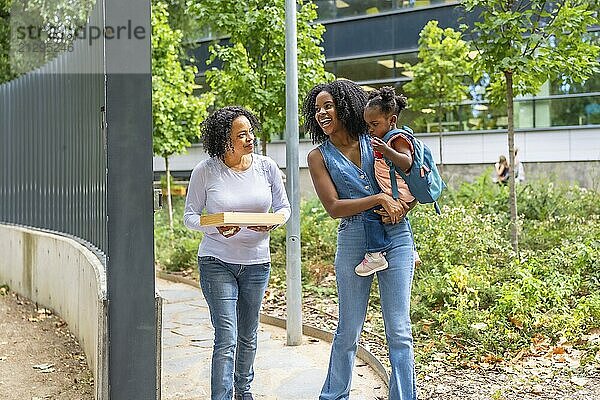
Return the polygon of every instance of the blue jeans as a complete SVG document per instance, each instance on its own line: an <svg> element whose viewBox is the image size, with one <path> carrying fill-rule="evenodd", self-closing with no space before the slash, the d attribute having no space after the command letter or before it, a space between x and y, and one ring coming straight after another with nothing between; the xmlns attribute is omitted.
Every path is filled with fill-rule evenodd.
<svg viewBox="0 0 600 400"><path fill-rule="evenodd" d="M253 365L257 346L257 333L260 307L268 283L270 272L270 263L247 265L226 263L214 257L204 256L198 258L201 288L209 307L212 324L215 330L211 375L211 400L231 400L234 391L241 394L249 392L251 383L254 377Z"/></svg>
<svg viewBox="0 0 600 400"><path fill-rule="evenodd" d="M384 252L390 247L391 243L385 231L381 218L381 216L374 212L374 208L363 213L363 219L366 238L366 251L370 253L377 252Z"/></svg>
<svg viewBox="0 0 600 400"><path fill-rule="evenodd" d="M373 276L361 277L355 274L354 267L364 258L366 239L362 215L343 219L338 228L338 240L335 263L336 278L339 301L339 320L331 351L328 374L321 392L320 400L345 400L349 398L352 374L356 353L358 340L364 324ZM377 273L380 297L390 361L392 369L390 379L389 400L413 400L417 399L414 366L414 357L409 308L411 287L414 269L412 232L406 218L397 224L383 226L392 244L386 255L390 267Z"/></svg>

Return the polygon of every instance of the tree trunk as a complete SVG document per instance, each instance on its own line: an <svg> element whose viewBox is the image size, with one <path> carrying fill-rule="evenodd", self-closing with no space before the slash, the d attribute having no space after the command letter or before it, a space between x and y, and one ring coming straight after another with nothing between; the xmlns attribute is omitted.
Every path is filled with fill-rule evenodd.
<svg viewBox="0 0 600 400"><path fill-rule="evenodd" d="M266 156L267 152L267 141L263 139L261 139L261 154L264 156Z"/></svg>
<svg viewBox="0 0 600 400"><path fill-rule="evenodd" d="M167 186L167 202L168 216L169 226L172 232L173 228L173 212L171 192L171 177L168 157L164 157L165 162L165 166Z"/></svg>
<svg viewBox="0 0 600 400"><path fill-rule="evenodd" d="M443 172L443 155L442 151L443 147L442 142L442 114L441 116L442 108L441 103L438 103L437 118L438 116L438 123L439 145L439 155L440 159L439 168L439 173L442 174Z"/></svg>
<svg viewBox="0 0 600 400"><path fill-rule="evenodd" d="M260 139L261 145L261 155L266 156L267 154L267 134L265 131L261 131L261 135ZM262 122L263 121L265 121L265 118L261 111L258 116L258 120ZM267 87L266 85L262 87Z"/></svg>
<svg viewBox="0 0 600 400"><path fill-rule="evenodd" d="M517 204L515 182L515 154L514 150L515 146L514 141L514 121L513 86L513 75L512 71L504 71L506 81L507 93L506 91L508 127L508 140L509 162L509 195L510 217L511 243L513 249L518 256L519 252L518 239L518 223Z"/></svg>

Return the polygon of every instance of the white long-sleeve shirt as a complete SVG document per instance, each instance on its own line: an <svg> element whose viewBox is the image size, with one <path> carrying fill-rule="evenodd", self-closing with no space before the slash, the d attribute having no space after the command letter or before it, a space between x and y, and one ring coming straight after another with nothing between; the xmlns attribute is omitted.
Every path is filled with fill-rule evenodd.
<svg viewBox="0 0 600 400"><path fill-rule="evenodd" d="M283 214L287 222L291 210L279 169L273 159L252 153L252 165L246 170L241 172L230 169L218 158L214 157L201 162L192 171L187 194L184 215L184 224L191 229L203 231L204 235L199 247L198 256L212 256L225 262L246 265L270 262L269 232L261 233L243 228L236 234L228 238L221 235L215 227L200 226L200 215L205 211L209 214L223 212L267 212L271 211Z"/></svg>

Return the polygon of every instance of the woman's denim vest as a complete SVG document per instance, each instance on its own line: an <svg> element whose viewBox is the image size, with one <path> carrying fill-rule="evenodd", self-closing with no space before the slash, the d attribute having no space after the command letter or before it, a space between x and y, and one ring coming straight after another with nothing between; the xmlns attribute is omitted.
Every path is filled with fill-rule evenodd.
<svg viewBox="0 0 600 400"><path fill-rule="evenodd" d="M360 152L361 156L361 168L357 167L354 163L347 158L328 140L324 142L318 147L323 157L325 165L337 190L338 197L341 199L349 199L360 198L379 193L380 189L376 181L374 171L374 157L368 134L359 135Z"/></svg>
<svg viewBox="0 0 600 400"><path fill-rule="evenodd" d="M360 135L359 138L362 168L358 168L353 162L349 160L328 140L319 146L327 168L335 186L339 199L351 199L364 197L381 192L375 177L374 166L374 156L368 135ZM380 216L371 209L352 217L346 218L345 220L362 217L366 238L366 252L385 252L392 244L385 232Z"/></svg>

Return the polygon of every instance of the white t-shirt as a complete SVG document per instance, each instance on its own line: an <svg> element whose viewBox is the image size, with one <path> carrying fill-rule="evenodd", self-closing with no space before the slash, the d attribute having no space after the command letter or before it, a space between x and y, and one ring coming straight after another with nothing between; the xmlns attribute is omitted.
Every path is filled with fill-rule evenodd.
<svg viewBox="0 0 600 400"><path fill-rule="evenodd" d="M205 227L200 225L200 215L205 211L209 214L223 212L267 212L271 211L285 215L285 221L289 218L291 209L285 190L279 168L273 159L252 153L252 165L246 170L241 172L230 169L218 158L213 157L198 164L192 172L188 189L184 214L184 224L191 229L203 231L204 235L199 247L198 256L212 256L225 262L246 265L270 262L269 232L261 233L243 228L236 234L228 238L221 235L215 227Z"/></svg>

